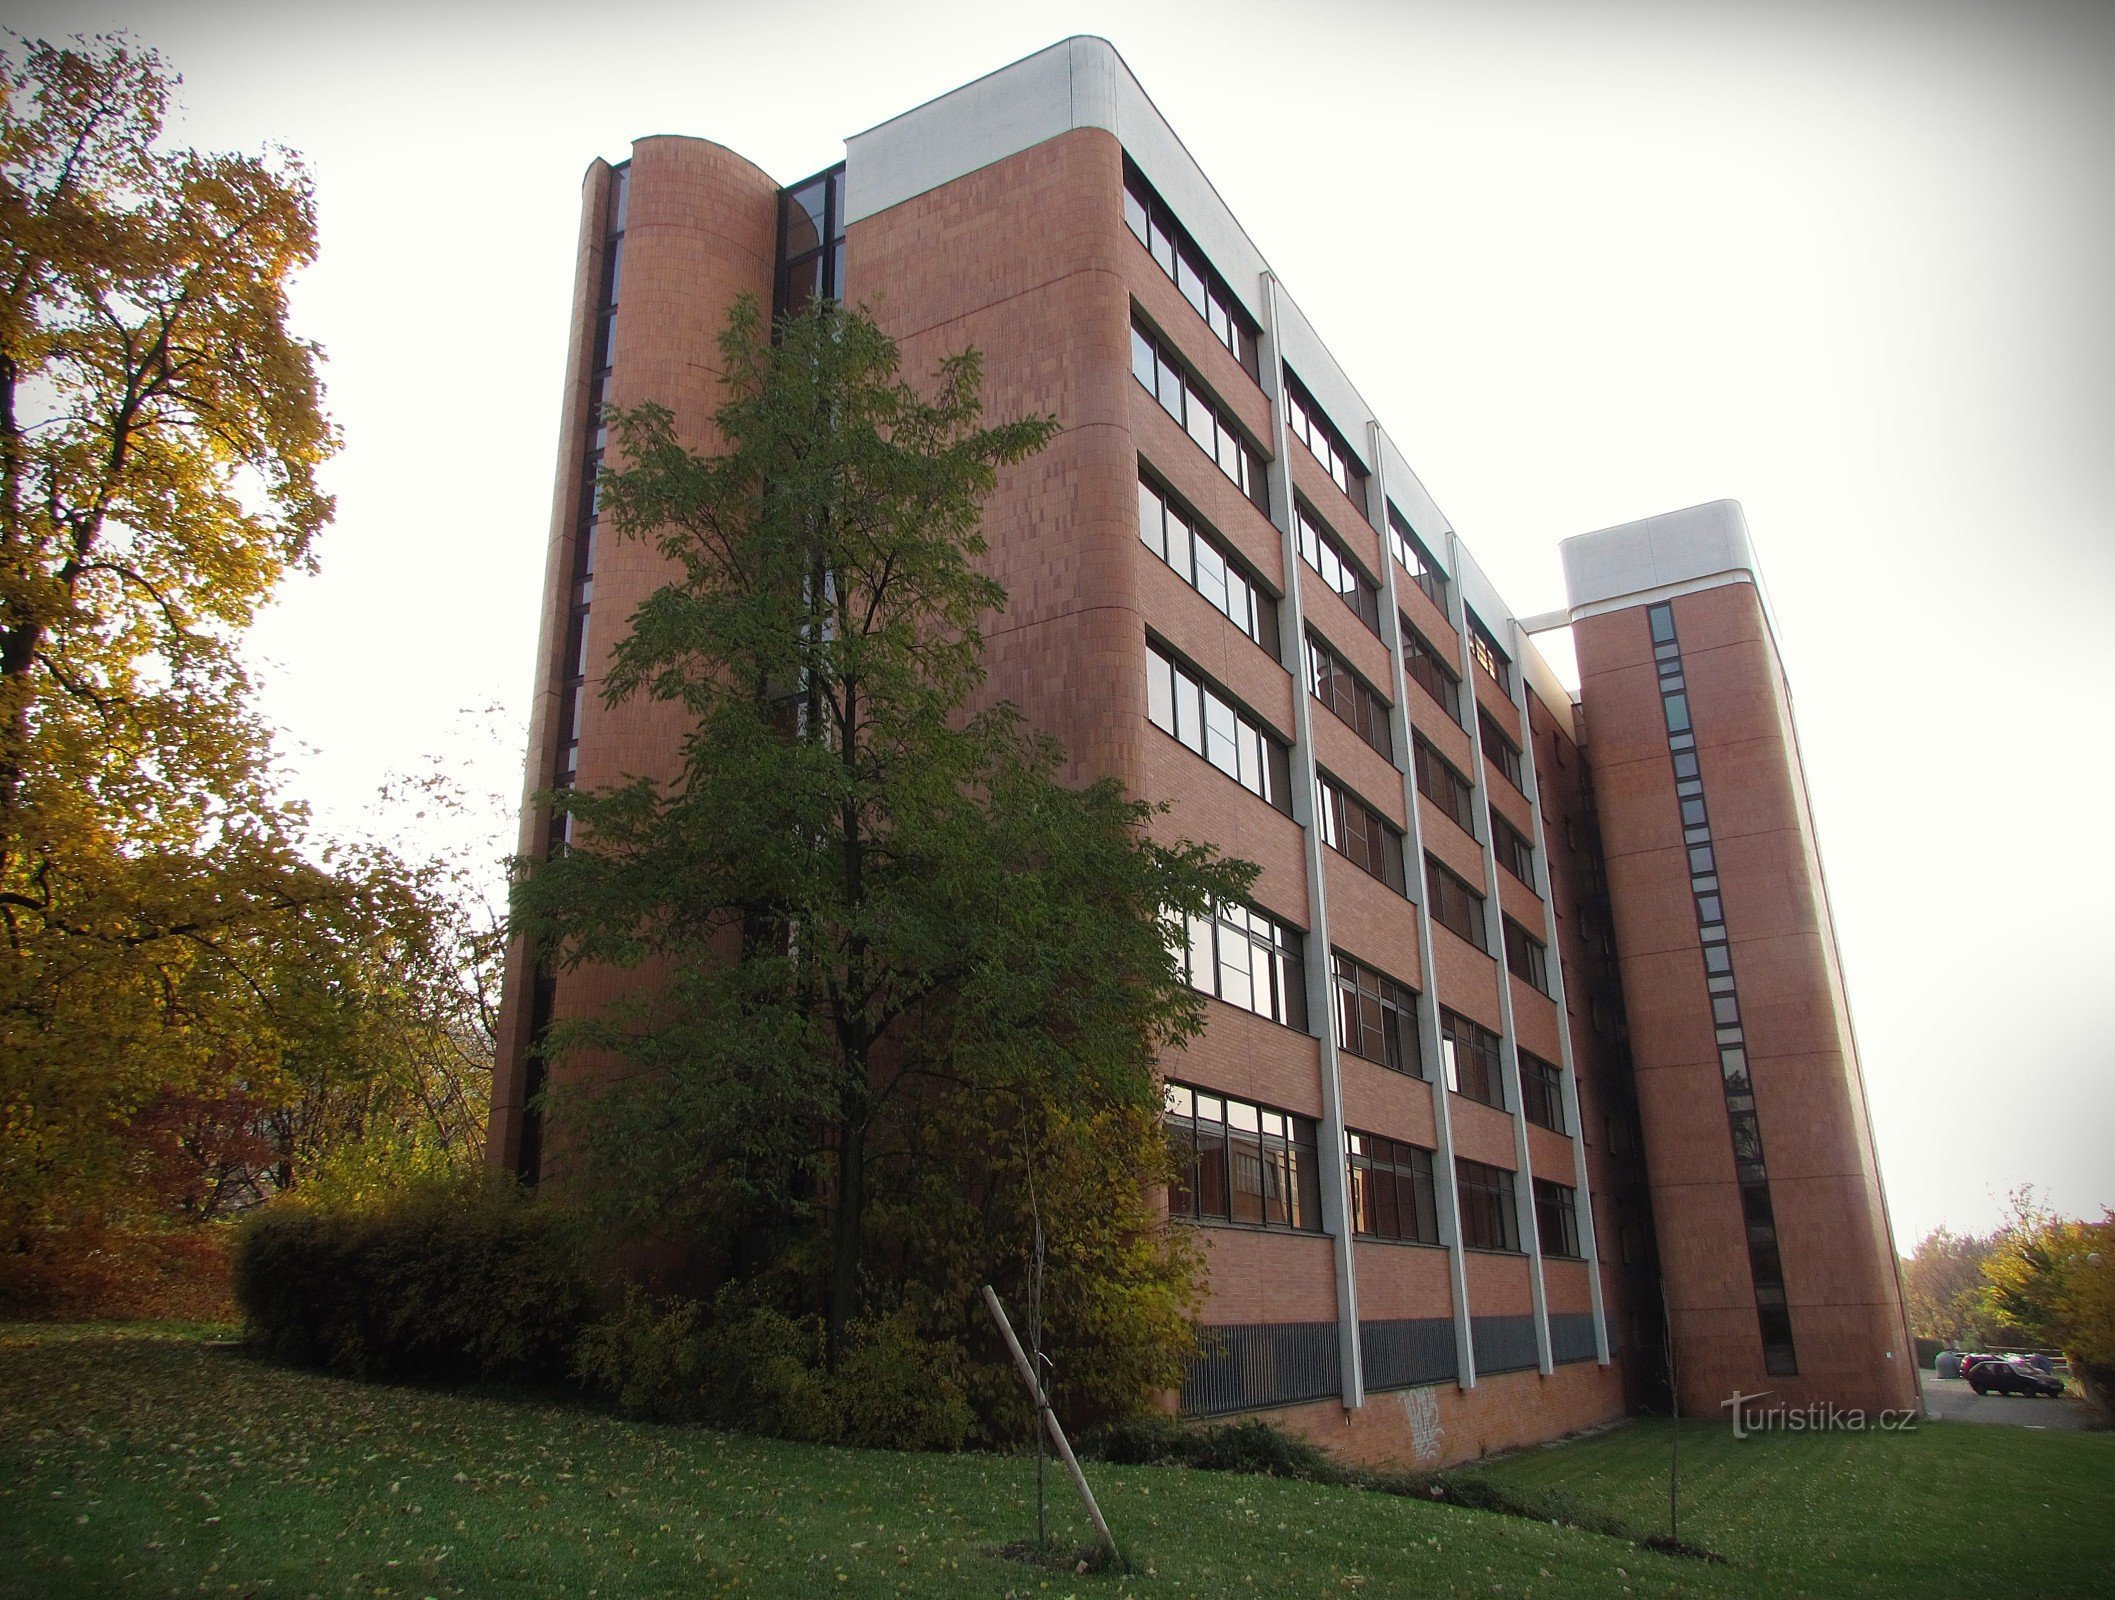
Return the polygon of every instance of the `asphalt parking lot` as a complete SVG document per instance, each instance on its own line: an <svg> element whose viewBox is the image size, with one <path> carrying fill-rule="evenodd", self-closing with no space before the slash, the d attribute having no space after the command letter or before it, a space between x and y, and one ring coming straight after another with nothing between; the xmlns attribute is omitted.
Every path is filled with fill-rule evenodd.
<svg viewBox="0 0 2115 1600"><path fill-rule="evenodd" d="M2053 1399L1990 1394L1978 1396L1963 1379L1939 1379L1929 1372L1919 1373L1927 1408L1932 1418L2067 1431L2086 1431L2094 1425L2093 1416L2084 1403L2072 1394Z"/></svg>

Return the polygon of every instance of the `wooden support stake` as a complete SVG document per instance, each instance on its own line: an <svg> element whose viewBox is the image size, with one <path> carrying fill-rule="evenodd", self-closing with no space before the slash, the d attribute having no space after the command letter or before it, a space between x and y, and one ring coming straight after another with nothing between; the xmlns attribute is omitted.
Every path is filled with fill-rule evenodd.
<svg viewBox="0 0 2115 1600"><path fill-rule="evenodd" d="M1047 1402L1039 1377L1017 1339L999 1299L990 1285L984 1285L982 1294L1012 1356L1022 1380L1028 1388L1042 1423L1065 1466L1103 1545L1113 1560L1128 1569L1057 1418Z"/></svg>

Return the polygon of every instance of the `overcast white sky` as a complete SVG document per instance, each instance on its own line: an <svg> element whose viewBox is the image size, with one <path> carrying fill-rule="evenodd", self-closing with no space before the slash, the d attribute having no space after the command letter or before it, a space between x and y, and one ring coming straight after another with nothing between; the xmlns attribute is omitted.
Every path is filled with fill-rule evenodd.
<svg viewBox="0 0 2115 1600"><path fill-rule="evenodd" d="M288 732L297 789L333 819L357 813L383 774L444 752L475 788L517 789L517 760L464 735L458 709L497 702L526 719L581 170L651 132L715 138L789 182L841 159L843 137L1074 32L1113 40L1521 615L1561 605L1560 537L1721 496L1744 503L1781 628L1899 1244L1940 1223L1982 1230L2023 1182L2071 1214L2115 1204L2115 1052L2109 1026L2111 600L2115 600L2115 6L1491 0L1008 4L691 3L290 5L16 0L11 26L33 36L129 28L186 75L181 140L224 149L276 141L306 154L320 191L323 259L299 286L297 325L327 347L331 407L347 435L320 575L291 584L258 633L268 710Z"/></svg>

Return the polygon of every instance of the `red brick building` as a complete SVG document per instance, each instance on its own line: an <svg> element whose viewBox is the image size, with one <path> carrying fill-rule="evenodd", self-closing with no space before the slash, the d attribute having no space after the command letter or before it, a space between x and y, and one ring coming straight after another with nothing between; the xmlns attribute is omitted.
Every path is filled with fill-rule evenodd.
<svg viewBox="0 0 2115 1600"><path fill-rule="evenodd" d="M991 414L1054 413L1063 430L1047 451L1005 474L985 513L990 568L1011 598L987 631L990 686L1065 744L1075 770L1172 806L1167 827L1261 864L1253 902L1191 929L1191 980L1211 997L1205 1036L1165 1062L1169 1123L1189 1173L1169 1201L1208 1246L1210 1344L1181 1396L1189 1412L1266 1412L1353 1457L1434 1463L1551 1436L1612 1417L1664 1390L1666 1306L1686 1412L1710 1416L1734 1390L1879 1408L1916 1403L1894 1258L1781 670L1738 508L1724 502L1567 542L1570 613L1522 620L1499 597L1352 383L1109 45L1073 38L848 140L845 164L789 189L718 144L659 136L588 172L528 771L532 792L673 769L673 711L639 701L605 712L594 691L621 620L666 576L651 550L597 538L598 404L660 401L695 448L712 448L718 333L737 295L792 308L821 293L865 302L901 343L908 372L969 345L982 351ZM543 977L522 948L511 952L490 1149L532 1181L544 1157L536 1031L608 999L611 976ZM1572 623L1584 682L1576 700L1533 648L1533 631ZM550 817L524 814L523 853L552 846Z"/></svg>

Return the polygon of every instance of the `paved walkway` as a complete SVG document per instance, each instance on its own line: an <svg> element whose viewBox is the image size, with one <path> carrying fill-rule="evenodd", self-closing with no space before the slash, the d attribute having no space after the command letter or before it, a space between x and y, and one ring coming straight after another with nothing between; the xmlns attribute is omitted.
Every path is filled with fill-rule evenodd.
<svg viewBox="0 0 2115 1600"><path fill-rule="evenodd" d="M2080 1432L2095 1426L2092 1412L2073 1393L2057 1399L1990 1394L1978 1396L1963 1379L1939 1379L1927 1371L1919 1374L1928 1411L1933 1418Z"/></svg>

